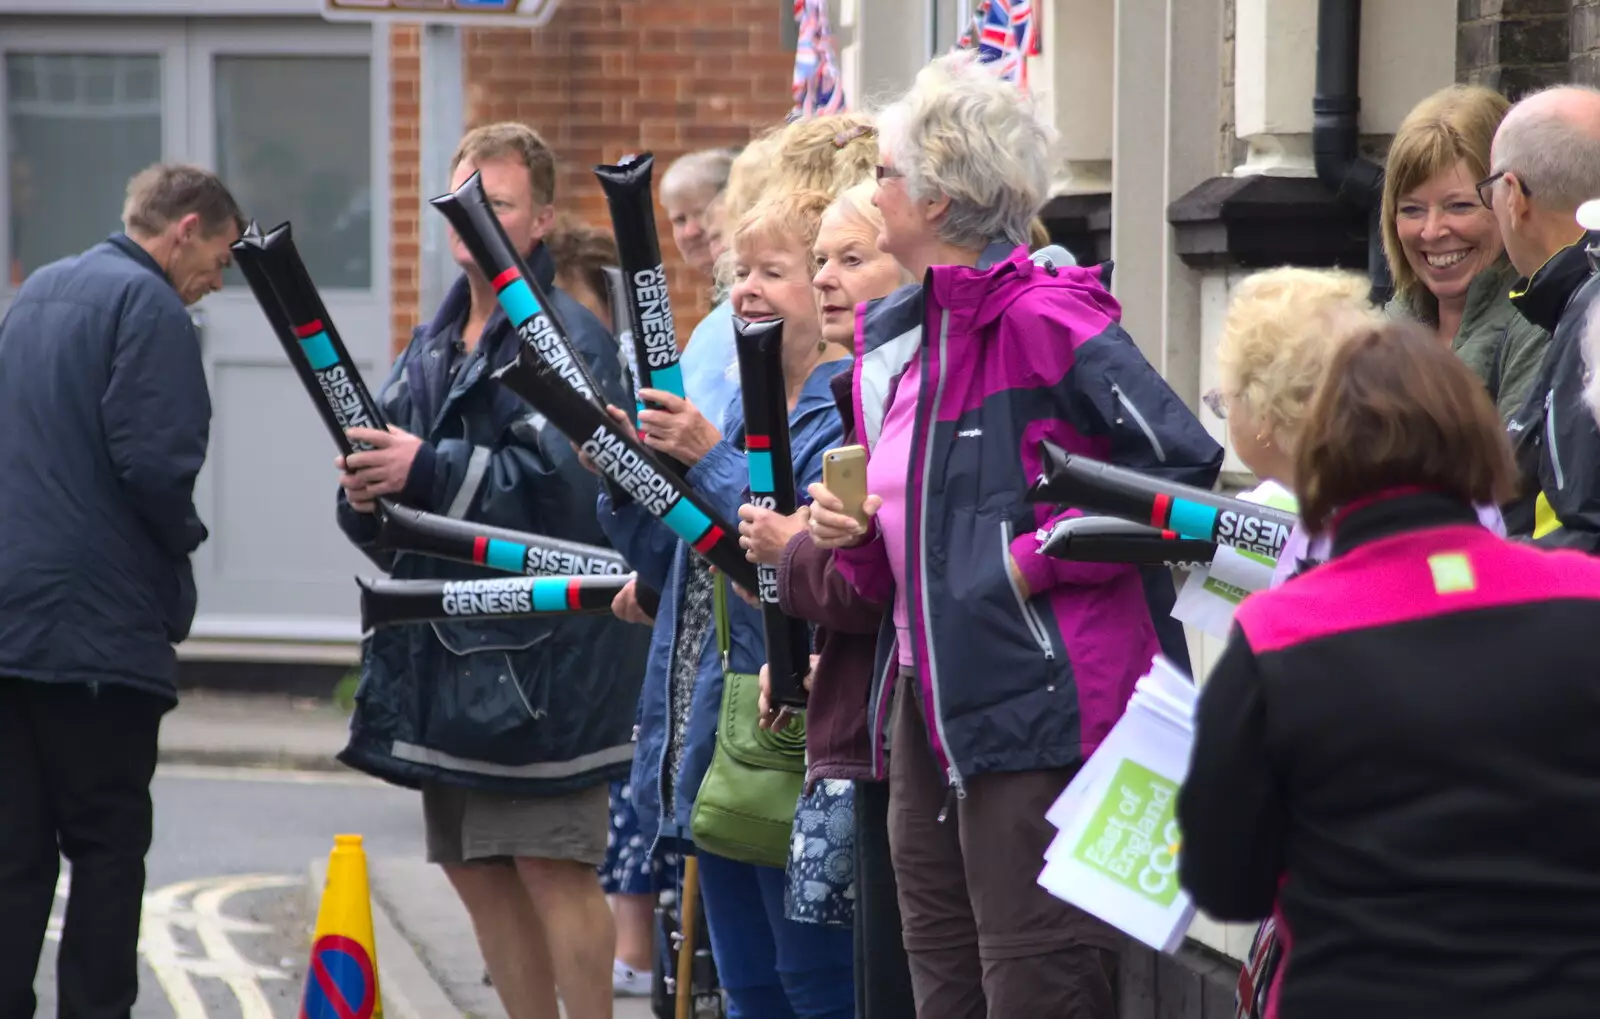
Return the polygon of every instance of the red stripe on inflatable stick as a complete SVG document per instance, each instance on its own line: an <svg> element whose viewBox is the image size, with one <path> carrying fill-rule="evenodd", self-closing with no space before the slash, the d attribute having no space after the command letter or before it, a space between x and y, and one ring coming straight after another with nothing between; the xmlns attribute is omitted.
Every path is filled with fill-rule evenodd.
<svg viewBox="0 0 1600 1019"><path fill-rule="evenodd" d="M517 267L513 266L506 269L496 276L492 282L493 287L497 293L501 290L520 277L520 273Z"/></svg>
<svg viewBox="0 0 1600 1019"><path fill-rule="evenodd" d="M746 448L749 450L770 450L771 446L771 440L769 436L763 435L747 434L746 439Z"/></svg>
<svg viewBox="0 0 1600 1019"><path fill-rule="evenodd" d="M702 537L691 545L697 553L706 554L720 541L724 534L723 530L714 523Z"/></svg>
<svg viewBox="0 0 1600 1019"><path fill-rule="evenodd" d="M1165 528L1169 519L1172 500L1171 496L1165 493L1158 493L1153 499L1150 522L1152 526L1159 528Z"/></svg>
<svg viewBox="0 0 1600 1019"><path fill-rule="evenodd" d="M304 339L315 335L324 330L324 326L319 318L308 323L294 327L294 331L297 337Z"/></svg>
<svg viewBox="0 0 1600 1019"><path fill-rule="evenodd" d="M482 564L486 562L488 546L488 538L480 535L473 538L473 562Z"/></svg>
<svg viewBox="0 0 1600 1019"><path fill-rule="evenodd" d="M581 587L579 579L576 576L568 580L567 589L567 605L569 609L577 610L582 608L581 599Z"/></svg>

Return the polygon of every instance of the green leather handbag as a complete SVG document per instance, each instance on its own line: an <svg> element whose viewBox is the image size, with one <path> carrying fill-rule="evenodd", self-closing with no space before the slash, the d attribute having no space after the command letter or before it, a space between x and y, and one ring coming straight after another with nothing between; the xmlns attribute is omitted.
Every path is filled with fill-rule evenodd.
<svg viewBox="0 0 1600 1019"><path fill-rule="evenodd" d="M731 643L727 611L727 580L718 576L714 599L716 631L724 674L724 686L712 761L703 779L691 815L691 833L696 846L718 856L755 865L785 868L789 859L791 835L806 768L804 717L796 713L780 733L759 728L759 676L729 671L728 664Z"/></svg>

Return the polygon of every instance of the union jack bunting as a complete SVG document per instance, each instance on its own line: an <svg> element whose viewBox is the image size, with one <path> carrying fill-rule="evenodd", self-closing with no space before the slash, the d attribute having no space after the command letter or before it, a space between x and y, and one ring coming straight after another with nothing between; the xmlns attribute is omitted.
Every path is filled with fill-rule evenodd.
<svg viewBox="0 0 1600 1019"><path fill-rule="evenodd" d="M1038 20L1031 0L984 0L975 10L971 27L958 41L956 49L977 48L979 62L993 64L995 73L1003 79L1017 83L1025 91L1028 86L1028 69L1026 57L1039 54Z"/></svg>
<svg viewBox="0 0 1600 1019"><path fill-rule="evenodd" d="M806 119L816 115L842 112L847 107L833 35L828 17L827 0L794 0L794 16L798 25L796 60L792 88L795 103L788 120Z"/></svg>

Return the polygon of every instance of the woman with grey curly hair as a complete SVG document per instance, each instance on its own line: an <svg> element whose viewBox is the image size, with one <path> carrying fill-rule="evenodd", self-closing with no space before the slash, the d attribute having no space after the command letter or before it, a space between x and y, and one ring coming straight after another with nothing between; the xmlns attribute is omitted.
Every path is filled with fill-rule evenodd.
<svg viewBox="0 0 1600 1019"><path fill-rule="evenodd" d="M1080 268L1058 252L1029 257L1030 225L1049 192L1053 132L1028 97L961 53L926 66L908 93L880 114L876 204L885 221L879 244L921 282L863 307L855 330L854 434L869 450L864 527L824 485L812 486L812 543L832 550L835 568L864 599L885 606L869 712L874 778L889 777L890 855L899 889L905 943L919 1019L1037 1016L1115 1019L1115 962L1122 939L1112 928L1044 891L1035 881L1054 833L1045 812L1115 722L1159 647L1141 573L1136 566L1061 561L1038 554L1039 535L1062 515L1024 500L1040 469L1040 439L1093 458L1209 489L1221 468L1222 451L1120 328L1120 308L1105 287L1106 266Z"/></svg>

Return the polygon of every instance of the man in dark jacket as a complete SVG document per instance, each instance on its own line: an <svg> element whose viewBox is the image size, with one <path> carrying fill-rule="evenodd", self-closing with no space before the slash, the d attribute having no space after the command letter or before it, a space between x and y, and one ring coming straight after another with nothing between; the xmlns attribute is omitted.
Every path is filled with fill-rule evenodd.
<svg viewBox="0 0 1600 1019"><path fill-rule="evenodd" d="M157 165L130 180L121 231L85 252L41 267L24 283L0 326L0 787L0 1016L33 1016L33 982L57 883L60 855L71 863L71 895L56 968L62 1019L127 1017L138 994L136 953L152 819L150 794L160 719L175 703L175 644L186 638L197 605L189 556L208 536L193 504L193 487L209 446L210 403L198 338L185 307L218 288L243 222L233 197L213 175L193 167Z"/></svg>
<svg viewBox="0 0 1600 1019"><path fill-rule="evenodd" d="M1507 423L1524 477L1524 495L1505 509L1508 533L1547 546L1600 552L1600 431L1581 398L1586 371L1580 342L1591 306L1600 292L1587 251L1600 237L1577 223L1577 207L1600 193L1600 91L1578 86L1564 86L1537 93L1519 102L1501 122L1491 150L1491 176L1479 186L1480 197L1495 213L1510 260L1523 275L1510 296L1524 318L1550 332L1552 338L1528 399Z"/></svg>
<svg viewBox="0 0 1600 1019"><path fill-rule="evenodd" d="M556 1015L556 991L572 1019L611 1019L614 926L596 874L607 847L610 781L628 776L633 758L632 730L650 631L602 615L385 627L367 635L351 741L340 760L388 781L422 790L429 860L442 865L470 913L494 985L510 1015ZM354 542L397 578L463 579L495 575L482 568L416 555L391 556L375 549L377 498L485 524L593 544L605 544L594 513L598 487L558 430L490 376L522 347L490 284L456 236L452 254L464 271L430 324L417 330L377 398L392 430L351 429L351 435L377 448L340 459L339 524ZM462 140L452 161L453 189L478 172L488 199L610 403L631 406L614 341L587 308L553 286L556 267L540 240L553 224L554 155L533 129L504 122L476 129Z"/></svg>

